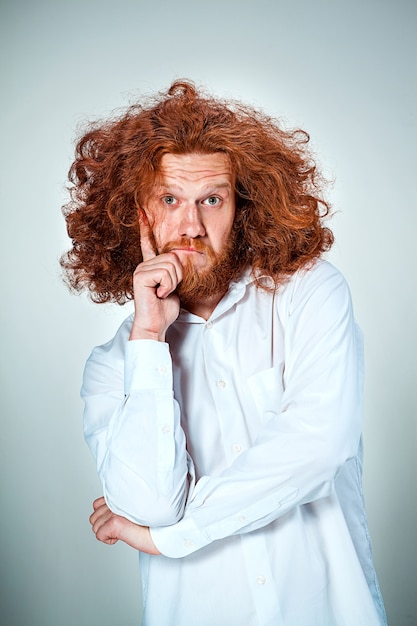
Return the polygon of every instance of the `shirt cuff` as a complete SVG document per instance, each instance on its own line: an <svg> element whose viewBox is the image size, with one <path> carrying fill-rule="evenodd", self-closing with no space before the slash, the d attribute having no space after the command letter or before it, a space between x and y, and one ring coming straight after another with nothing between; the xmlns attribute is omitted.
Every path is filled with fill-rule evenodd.
<svg viewBox="0 0 417 626"><path fill-rule="evenodd" d="M181 519L177 524L169 526L150 528L150 533L153 541L158 550L165 556L172 558L179 558L184 557L211 543L211 539L197 527L194 521L191 517Z"/></svg>
<svg viewBox="0 0 417 626"><path fill-rule="evenodd" d="M168 344L152 340L132 340L127 342L125 353L124 378L124 391L125 395L129 395L132 391L139 390L150 390L154 389L163 390L172 390L173 386L172 369L172 363Z"/></svg>

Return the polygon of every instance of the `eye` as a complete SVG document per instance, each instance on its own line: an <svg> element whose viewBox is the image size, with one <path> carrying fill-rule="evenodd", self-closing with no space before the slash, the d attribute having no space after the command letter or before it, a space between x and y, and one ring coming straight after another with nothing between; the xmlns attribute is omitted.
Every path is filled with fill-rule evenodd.
<svg viewBox="0 0 417 626"><path fill-rule="evenodd" d="M172 195L165 195L162 199L163 203L170 206L174 205L177 201L175 197Z"/></svg>
<svg viewBox="0 0 417 626"><path fill-rule="evenodd" d="M217 196L209 196L209 197L205 199L202 203L203 204L211 206L214 206L212 207L219 205L221 202L221 198L220 198Z"/></svg>

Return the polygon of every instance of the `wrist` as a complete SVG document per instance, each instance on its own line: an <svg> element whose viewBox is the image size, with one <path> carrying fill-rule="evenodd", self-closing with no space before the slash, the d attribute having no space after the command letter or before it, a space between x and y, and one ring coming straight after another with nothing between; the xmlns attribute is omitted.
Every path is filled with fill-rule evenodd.
<svg viewBox="0 0 417 626"><path fill-rule="evenodd" d="M148 527L138 525L124 518L120 518L119 538L126 543L135 549L152 555L159 555L160 553L153 541Z"/></svg>
<svg viewBox="0 0 417 626"><path fill-rule="evenodd" d="M129 337L129 341L136 340L150 340L162 342L165 342L165 332L157 332L146 330L142 328L138 327L133 323Z"/></svg>

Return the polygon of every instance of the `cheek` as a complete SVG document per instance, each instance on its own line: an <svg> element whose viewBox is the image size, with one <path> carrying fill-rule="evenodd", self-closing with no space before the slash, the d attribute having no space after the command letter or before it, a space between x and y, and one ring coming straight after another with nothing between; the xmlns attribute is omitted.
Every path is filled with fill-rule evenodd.
<svg viewBox="0 0 417 626"><path fill-rule="evenodd" d="M233 219L231 219L224 223L223 223L222 227L218 229L217 240L220 248L224 248L228 241L229 241L233 226Z"/></svg>
<svg viewBox="0 0 417 626"><path fill-rule="evenodd" d="M178 225L174 222L166 218L166 215L164 219L156 219L152 229L155 240L156 245L159 251L165 246L170 243L178 241L180 237L178 233Z"/></svg>
<svg viewBox="0 0 417 626"><path fill-rule="evenodd" d="M222 231L215 234L210 237L210 245L214 251L218 254L223 252L228 243L230 235L229 231L222 230Z"/></svg>

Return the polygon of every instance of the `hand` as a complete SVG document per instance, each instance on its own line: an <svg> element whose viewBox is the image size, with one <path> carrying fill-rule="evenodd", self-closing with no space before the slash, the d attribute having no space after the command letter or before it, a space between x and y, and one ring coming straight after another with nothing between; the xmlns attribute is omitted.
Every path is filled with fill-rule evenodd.
<svg viewBox="0 0 417 626"><path fill-rule="evenodd" d="M152 242L151 228L145 212L141 209L140 216L140 239L143 261L137 267L133 276L133 281L135 312L130 339L154 339L160 341L165 341L165 335L168 328L178 317L180 305L178 296L174 292L183 277L183 267L177 255L172 252L158 255Z"/></svg>
<svg viewBox="0 0 417 626"><path fill-rule="evenodd" d="M152 540L148 527L138 525L124 518L113 513L108 507L103 496L93 501L93 507L94 511L89 520L97 539L107 544L112 545L121 540L137 550L154 555L160 554Z"/></svg>

